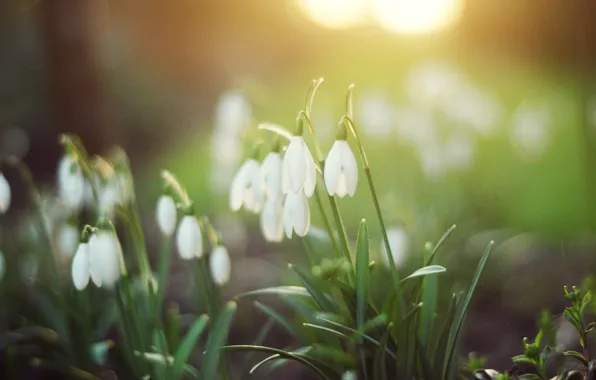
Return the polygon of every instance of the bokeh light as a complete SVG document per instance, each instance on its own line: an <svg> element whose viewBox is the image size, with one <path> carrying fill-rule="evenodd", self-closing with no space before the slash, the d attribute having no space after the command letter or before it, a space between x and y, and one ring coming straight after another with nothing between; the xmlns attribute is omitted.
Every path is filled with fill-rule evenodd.
<svg viewBox="0 0 596 380"><path fill-rule="evenodd" d="M462 4L461 0L372 0L374 16L381 26L392 32L404 34L417 34L428 33L442 30L454 24L461 14L462 8Z"/></svg>
<svg viewBox="0 0 596 380"><path fill-rule="evenodd" d="M339 29L353 26L362 22L366 15L368 6L368 0L300 0L300 4L309 17L318 23L326 27Z"/></svg>

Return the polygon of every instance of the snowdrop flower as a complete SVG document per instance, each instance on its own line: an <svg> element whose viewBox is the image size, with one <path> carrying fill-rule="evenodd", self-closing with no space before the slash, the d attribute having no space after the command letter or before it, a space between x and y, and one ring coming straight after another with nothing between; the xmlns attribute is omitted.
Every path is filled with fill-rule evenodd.
<svg viewBox="0 0 596 380"><path fill-rule="evenodd" d="M65 224L60 227L58 232L57 241L60 252L70 257L74 254L77 249L77 244L79 244L80 237L80 233L78 229L74 226L70 224Z"/></svg>
<svg viewBox="0 0 596 380"><path fill-rule="evenodd" d="M230 257L226 248L221 245L219 245L213 249L209 258L209 262L211 275L213 280L216 285L221 286L225 285L229 282L231 273L231 262Z"/></svg>
<svg viewBox="0 0 596 380"><path fill-rule="evenodd" d="M261 166L261 175L263 182L265 195L267 199L273 201L282 196L281 185L282 179L282 159L280 153L277 151L272 151L265 158Z"/></svg>
<svg viewBox="0 0 596 380"><path fill-rule="evenodd" d="M10 205L11 201L11 191L10 186L8 182L2 173L0 173L0 214L6 213Z"/></svg>
<svg viewBox="0 0 596 380"><path fill-rule="evenodd" d="M6 271L6 259L4 254L1 250L0 253L0 282L3 279Z"/></svg>
<svg viewBox="0 0 596 380"><path fill-rule="evenodd" d="M260 216L260 224L262 233L265 239L270 242L280 242L283 240L284 228L284 209L281 198L273 199L274 200L268 199L266 202Z"/></svg>
<svg viewBox="0 0 596 380"><path fill-rule="evenodd" d="M94 233L89 241L89 256L90 274L92 279L97 286L105 286L111 289L117 283L121 275L121 265L122 253L120 243L115 232L107 230L100 230Z"/></svg>
<svg viewBox="0 0 596 380"><path fill-rule="evenodd" d="M80 242L72 262L71 273L74 285L76 289L80 291L85 289L87 287L90 277L91 273L90 268L90 250L88 242Z"/></svg>
<svg viewBox="0 0 596 380"><path fill-rule="evenodd" d="M402 266L405 261L409 243L408 235L404 229L399 227L391 227L387 229L387 234L391 250L396 268ZM381 243L381 259L384 265L390 268L389 261L387 256L387 252L384 240Z"/></svg>
<svg viewBox="0 0 596 380"><path fill-rule="evenodd" d="M283 215L283 220L285 233L288 239L292 238L292 231L295 231L297 235L302 237L306 235L310 226L310 212L307 198L303 192L295 193L291 192L287 194L284 206Z"/></svg>
<svg viewBox="0 0 596 380"><path fill-rule="evenodd" d="M307 197L311 197L314 192L316 184L316 167L313 157L301 134L292 137L284 156L282 167L282 190L285 194L292 193L296 194L303 191Z"/></svg>
<svg viewBox="0 0 596 380"><path fill-rule="evenodd" d="M199 258L203 256L203 245L201 229L195 216L193 215L185 215L182 219L178 228L176 239L177 250L180 257L185 260L189 260L196 257Z"/></svg>
<svg viewBox="0 0 596 380"><path fill-rule="evenodd" d="M353 196L356 190L358 179L358 168L356 159L351 149L346 140L346 133L345 126L341 125L338 138L334 143L326 159L324 169L324 179L327 190L330 196L336 195L343 198L347 195Z"/></svg>
<svg viewBox="0 0 596 380"><path fill-rule="evenodd" d="M254 213L259 213L263 204L263 187L260 166L256 159L250 158L242 165L232 181L229 200L231 210L237 211L244 206L245 209Z"/></svg>
<svg viewBox="0 0 596 380"><path fill-rule="evenodd" d="M177 218L177 214L176 205L173 199L170 195L162 195L158 200L156 210L156 217L159 228L161 232L164 236L169 237L174 233L176 226Z"/></svg>
<svg viewBox="0 0 596 380"><path fill-rule="evenodd" d="M81 167L73 156L67 153L61 160L58 166L57 177L58 194L63 204L72 210L79 210L83 204L85 192L85 182Z"/></svg>
<svg viewBox="0 0 596 380"><path fill-rule="evenodd" d="M351 370L343 373L342 378L342 380L357 380L357 375L355 371Z"/></svg>
<svg viewBox="0 0 596 380"><path fill-rule="evenodd" d="M113 217L115 211L116 205L120 203L119 199L120 193L118 187L116 183L110 181L106 184L104 184L100 187L98 196L99 198L99 211L101 215L109 218Z"/></svg>

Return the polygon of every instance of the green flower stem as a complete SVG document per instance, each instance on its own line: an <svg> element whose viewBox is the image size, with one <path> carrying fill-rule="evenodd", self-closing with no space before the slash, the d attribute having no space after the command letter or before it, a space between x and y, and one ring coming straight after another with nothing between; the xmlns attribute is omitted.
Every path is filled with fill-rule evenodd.
<svg viewBox="0 0 596 380"><path fill-rule="evenodd" d="M119 284L117 289L115 291L118 309L120 314L119 328L121 335L122 342L125 347L134 370L137 374L141 373L137 365L137 360L134 359L135 341L137 338L133 328L134 322L130 321L130 316L127 310L122 296L123 290Z"/></svg>
<svg viewBox="0 0 596 380"><path fill-rule="evenodd" d="M50 251L52 271L51 281L60 281L59 268L57 260L58 258L58 252L56 248L50 227L45 216L44 207L41 195L36 185L29 167L22 161L15 157L11 157L8 161L8 164L17 170L28 189L29 195L35 206L36 211L46 242L50 248Z"/></svg>
<svg viewBox="0 0 596 380"><path fill-rule="evenodd" d="M156 297L156 315L161 315L161 311L164 299L165 294L165 290L167 286L168 277L171 259L171 249L172 241L171 237L165 237L162 243L159 256L158 271L158 287ZM162 319L158 318L156 319L159 321Z"/></svg>
<svg viewBox="0 0 596 380"><path fill-rule="evenodd" d="M315 188L315 199L319 208L324 224L329 236L333 246L334 250L338 256L342 256L341 250L338 244L336 237L334 233L326 211L325 211L319 191Z"/></svg>
<svg viewBox="0 0 596 380"><path fill-rule="evenodd" d="M170 172L164 169L161 174L162 178L166 184L173 192L177 197L181 204L180 207L184 210L188 209L192 204L192 203L187 193L180 184L176 177Z"/></svg>
<svg viewBox="0 0 596 380"><path fill-rule="evenodd" d="M380 225L392 275L394 288L397 295L398 307L398 312L401 320L405 315L405 303L401 289L400 280L396 265L393 258L393 255L389 241L378 198L374 184L367 156L352 119L348 116L343 116L340 123L345 123L355 138L360 154L369 189L372 197L378 220Z"/></svg>
<svg viewBox="0 0 596 380"><path fill-rule="evenodd" d="M347 236L337 202L334 196L328 196L332 212L337 229L342 248L341 250L346 260L350 265L351 270L348 273L350 283L353 284L355 280L355 271L351 256L350 248ZM303 111L300 112L298 117L303 119L306 123L315 145L315 149L317 153L319 174L320 173L322 177L325 161L319 142L318 142L314 128L309 116ZM332 240L333 236L331 236Z"/></svg>

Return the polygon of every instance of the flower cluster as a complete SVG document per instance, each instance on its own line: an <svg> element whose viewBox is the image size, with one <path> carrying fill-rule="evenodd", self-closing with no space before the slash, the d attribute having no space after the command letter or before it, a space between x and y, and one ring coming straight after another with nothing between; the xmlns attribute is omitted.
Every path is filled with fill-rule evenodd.
<svg viewBox="0 0 596 380"><path fill-rule="evenodd" d="M317 165L303 135L305 121L299 115L298 124L294 135L288 137L289 143L283 150L277 140L261 164L257 161L258 153L253 155L241 166L232 183L230 194L230 208L236 212L243 207L248 211L260 214L260 222L262 233L266 240L272 242L282 242L284 233L289 240L295 234L302 237L308 233L311 219L308 199L315 194L317 179L317 172L322 172L328 196L354 196L358 181L358 166L354 155L346 139L347 135L346 126L341 122L336 140L321 166ZM268 123L263 129L271 128ZM285 150L282 158L281 152Z"/></svg>

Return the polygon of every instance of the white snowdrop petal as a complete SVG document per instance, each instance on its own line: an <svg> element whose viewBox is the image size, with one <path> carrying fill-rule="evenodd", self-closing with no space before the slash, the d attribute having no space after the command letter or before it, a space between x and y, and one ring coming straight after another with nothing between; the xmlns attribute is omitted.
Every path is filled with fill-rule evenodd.
<svg viewBox="0 0 596 380"><path fill-rule="evenodd" d="M341 380L357 380L357 373L354 371L350 370L343 373Z"/></svg>
<svg viewBox="0 0 596 380"><path fill-rule="evenodd" d="M287 167L284 169L289 170L288 176L292 192L297 193L303 188L305 182L307 165L305 161L305 154L304 150L307 149L305 142L301 136L293 136L283 159L288 161Z"/></svg>
<svg viewBox="0 0 596 380"><path fill-rule="evenodd" d="M341 146L338 141L335 141L331 149L328 154L324 167L324 179L327 190L329 195L335 195L338 187L341 173L342 157Z"/></svg>
<svg viewBox="0 0 596 380"><path fill-rule="evenodd" d="M78 229L74 226L69 224L64 224L60 229L58 233L58 245L61 253L65 254L70 258L75 252L79 243L80 237L80 233Z"/></svg>
<svg viewBox="0 0 596 380"><path fill-rule="evenodd" d="M307 146L305 144L305 154L306 174L304 184L304 192L307 197L311 197L313 194L316 187L316 178L317 176L315 163L311 153Z"/></svg>
<svg viewBox="0 0 596 380"><path fill-rule="evenodd" d="M264 160L261 166L261 176L264 186L264 194L270 199L276 199L281 196L282 188L282 160L280 154L276 152L270 152Z"/></svg>
<svg viewBox="0 0 596 380"><path fill-rule="evenodd" d="M283 194L287 194L291 191L290 176L289 161L285 159L285 155L283 160L282 163L282 181L281 186L282 192Z"/></svg>
<svg viewBox="0 0 596 380"><path fill-rule="evenodd" d="M269 199L265 204L262 212L260 218L261 230L266 240L272 242L281 242L283 239L284 230L283 217L283 206L280 199Z"/></svg>
<svg viewBox="0 0 596 380"><path fill-rule="evenodd" d="M348 192L347 189L346 181L346 177L344 173L342 172L341 171L336 190L336 195L342 198L346 196Z"/></svg>
<svg viewBox="0 0 596 380"><path fill-rule="evenodd" d="M310 227L310 212L307 197L303 194L299 194L295 208L296 212L296 220L294 226L297 235L302 237L306 235Z"/></svg>
<svg viewBox="0 0 596 380"><path fill-rule="evenodd" d="M69 155L65 155L61 160L58 167L58 189L59 197L66 206L77 211L82 205L84 200L85 190L85 180L81 169L79 165L75 163L73 157Z"/></svg>
<svg viewBox="0 0 596 380"><path fill-rule="evenodd" d="M157 204L156 215L158 225L161 232L164 236L170 236L174 233L176 226L177 218L177 214L176 205L174 201L171 196L167 195L162 195L159 199Z"/></svg>
<svg viewBox="0 0 596 380"><path fill-rule="evenodd" d="M294 223L293 219L294 209L294 203L293 199L296 195L291 192L287 194L284 204L283 216L284 230L287 238L290 239L292 238L292 235Z"/></svg>
<svg viewBox="0 0 596 380"><path fill-rule="evenodd" d="M71 273L74 285L77 290L81 290L85 289L88 284L90 277L90 260L89 243L80 243L78 248L75 254L72 262Z"/></svg>
<svg viewBox="0 0 596 380"><path fill-rule="evenodd" d="M358 165L354 154L347 143L345 145L342 152L342 166L345 179L345 183L347 190L347 195L354 196L357 187L358 181Z"/></svg>
<svg viewBox="0 0 596 380"><path fill-rule="evenodd" d="M262 206L263 189L261 175L261 169L259 163L254 159L248 159L241 167L233 179L230 194L230 207L233 211L237 211L244 206L247 211L258 213Z"/></svg>
<svg viewBox="0 0 596 380"><path fill-rule="evenodd" d="M202 256L202 237L199 224L194 216L186 215L182 219L178 228L176 239L177 248L179 256L183 259L188 260L193 258Z"/></svg>
<svg viewBox="0 0 596 380"><path fill-rule="evenodd" d="M89 240L89 271L91 279L97 287L102 287L102 275L101 271L102 261L101 263L102 248L98 244L98 238L97 234L93 234Z"/></svg>
<svg viewBox="0 0 596 380"><path fill-rule="evenodd" d="M10 205L11 201L11 192L10 185L2 173L0 173L0 213L5 213L8 209Z"/></svg>
<svg viewBox="0 0 596 380"><path fill-rule="evenodd" d="M101 285L112 289L113 287L119 279L121 274L120 268L121 250L120 244L116 235L113 232L101 230L95 234L96 238L91 244L91 254L95 256L91 263L93 271L97 271L101 280ZM94 268L96 264L98 268Z"/></svg>
<svg viewBox="0 0 596 380"><path fill-rule="evenodd" d="M209 262L211 275L213 280L216 285L221 286L225 285L229 282L231 273L231 261L228 252L226 248L222 246L218 246L213 249L209 258Z"/></svg>

